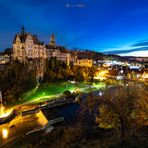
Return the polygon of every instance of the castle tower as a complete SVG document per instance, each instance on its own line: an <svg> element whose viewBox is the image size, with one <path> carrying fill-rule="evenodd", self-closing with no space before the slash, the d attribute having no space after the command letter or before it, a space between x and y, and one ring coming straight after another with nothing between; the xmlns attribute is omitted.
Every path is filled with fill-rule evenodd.
<svg viewBox="0 0 148 148"><path fill-rule="evenodd" d="M56 47L55 37L53 33L50 38L50 41L49 46Z"/></svg>

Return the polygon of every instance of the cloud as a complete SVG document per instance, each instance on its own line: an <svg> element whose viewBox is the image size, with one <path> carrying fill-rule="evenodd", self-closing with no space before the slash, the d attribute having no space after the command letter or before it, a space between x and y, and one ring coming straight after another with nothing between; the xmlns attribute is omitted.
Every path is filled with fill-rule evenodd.
<svg viewBox="0 0 148 148"><path fill-rule="evenodd" d="M148 49L148 47L143 47L130 49L130 46L129 49L124 50L116 49L118 50L108 51L104 53L115 54L122 54L131 52L140 51L147 51Z"/></svg>
<svg viewBox="0 0 148 148"><path fill-rule="evenodd" d="M132 47L141 46L148 46L148 38L147 40L143 40L139 42L132 45Z"/></svg>
<svg viewBox="0 0 148 148"><path fill-rule="evenodd" d="M146 51L138 51L132 52L121 54L118 55L122 56L129 56L142 57L148 57L148 50Z"/></svg>
<svg viewBox="0 0 148 148"><path fill-rule="evenodd" d="M144 57L148 57L148 40L144 40L137 42L131 45L120 48L116 48L106 52L105 53L111 54L115 54L123 56L135 56Z"/></svg>

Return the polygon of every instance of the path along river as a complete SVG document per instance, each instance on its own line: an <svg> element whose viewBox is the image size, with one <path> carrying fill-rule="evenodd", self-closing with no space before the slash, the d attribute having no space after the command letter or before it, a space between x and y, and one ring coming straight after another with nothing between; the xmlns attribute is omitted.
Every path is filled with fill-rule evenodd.
<svg viewBox="0 0 148 148"><path fill-rule="evenodd" d="M75 104L77 103L73 104L65 105L64 106L53 108L55 109L48 109L43 111L43 114L41 113L37 115L33 115L26 117L20 117L20 116L10 122L11 123L5 124L0 126L0 133L1 131L0 138L0 144L4 143L4 140L7 144L7 140L9 140L17 138L16 136L26 134L23 132L31 130L39 126L45 125L48 121L46 120L50 120L59 117L64 117L65 121L68 122L72 121L74 118L79 107L79 104ZM54 90L57 88L51 88L53 89L53 93L48 87L42 87L38 89L36 93L27 96L25 101L22 103L26 106L31 104L35 104L44 101L48 101L48 96L50 101L51 100L56 96L55 92L59 92L59 97L62 93L62 91L69 90L74 91L78 91L78 90L84 94L81 96L84 100L87 96L87 93L90 92L94 93L96 95L100 95L100 91L101 91L106 88L106 84L101 82L101 83L90 85L85 85L79 84L81 85L73 85L69 84L60 86L60 89ZM53 97L49 97L49 93L50 94L53 96L54 93L54 97L52 98Z"/></svg>

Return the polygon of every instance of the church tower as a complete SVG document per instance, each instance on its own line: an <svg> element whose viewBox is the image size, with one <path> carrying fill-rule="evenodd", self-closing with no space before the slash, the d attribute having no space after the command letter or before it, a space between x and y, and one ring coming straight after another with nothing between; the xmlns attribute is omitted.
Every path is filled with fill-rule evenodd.
<svg viewBox="0 0 148 148"><path fill-rule="evenodd" d="M50 41L49 46L56 47L55 37L53 33L50 38Z"/></svg>

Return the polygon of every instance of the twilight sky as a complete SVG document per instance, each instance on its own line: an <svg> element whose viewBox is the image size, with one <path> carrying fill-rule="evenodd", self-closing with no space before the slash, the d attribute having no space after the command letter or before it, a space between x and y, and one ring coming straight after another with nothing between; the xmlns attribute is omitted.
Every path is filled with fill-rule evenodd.
<svg viewBox="0 0 148 148"><path fill-rule="evenodd" d="M54 33L56 37L57 44L65 46L71 48L92 49L101 52L107 52L122 55L144 56L148 56L148 0L0 0L0 51L8 47L12 47L12 42L15 34L20 31L21 26L24 25L27 32L37 34L40 40L48 44L50 34Z"/></svg>

